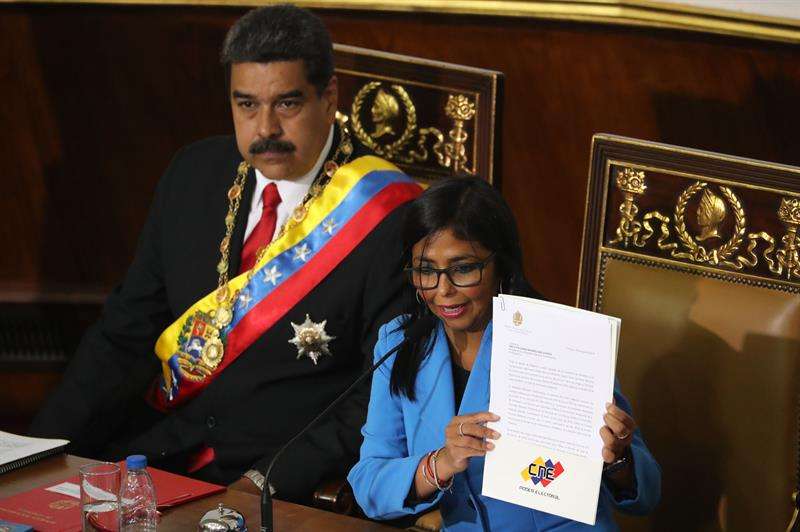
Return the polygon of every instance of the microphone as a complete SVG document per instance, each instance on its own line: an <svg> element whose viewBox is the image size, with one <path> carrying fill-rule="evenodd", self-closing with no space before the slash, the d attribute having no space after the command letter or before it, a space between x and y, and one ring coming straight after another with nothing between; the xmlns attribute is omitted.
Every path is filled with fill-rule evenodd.
<svg viewBox="0 0 800 532"><path fill-rule="evenodd" d="M364 379L373 374L376 369L382 365L384 361L401 349L405 344L418 341L432 328L436 318L430 314L419 318L405 331L404 340L390 350L368 369L363 373L329 405L275 453L264 474L264 486L262 490L261 507L261 532L274 532L273 523L272 500L269 487L269 479L271 471L281 454L320 420L324 417L356 388Z"/></svg>

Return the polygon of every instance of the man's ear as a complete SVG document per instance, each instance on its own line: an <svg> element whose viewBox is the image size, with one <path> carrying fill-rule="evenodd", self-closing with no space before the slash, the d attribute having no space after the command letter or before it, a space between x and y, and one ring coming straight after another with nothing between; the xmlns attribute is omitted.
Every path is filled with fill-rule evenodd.
<svg viewBox="0 0 800 532"><path fill-rule="evenodd" d="M331 78L322 93L321 97L325 102L326 107L325 108L326 113L329 123L333 123L338 106L338 81L335 75L331 77Z"/></svg>

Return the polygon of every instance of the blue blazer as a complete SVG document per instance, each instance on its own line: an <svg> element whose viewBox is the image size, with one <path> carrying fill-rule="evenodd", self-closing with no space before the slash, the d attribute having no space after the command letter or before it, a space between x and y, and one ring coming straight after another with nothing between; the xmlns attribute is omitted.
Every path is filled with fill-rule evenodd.
<svg viewBox="0 0 800 532"><path fill-rule="evenodd" d="M389 385L394 356L390 357L374 374L367 420L362 430L364 438L359 461L348 474L357 501L368 517L380 519L390 519L423 512L439 503L445 530L454 532L469 531L565 531L592 529L592 527L543 512L482 496L481 491L484 461L482 457L472 458L467 469L455 476L452 492L440 493L422 502L409 502L407 498L420 460L429 452L444 445L444 428L456 414L450 351L443 327L440 322L432 336L433 346L430 355L421 363L415 386L417 398L413 403L405 397L391 394ZM637 428L631 445L636 482L636 493L618 501L604 481L601 488L595 528L601 530L618 530L612 515L612 507L629 514L646 514L654 508L660 497L660 469L644 443ZM488 410L492 326L490 322L485 332L458 411L459 415ZM403 340L403 332L398 330L399 317L381 327L374 354L376 360ZM630 405L615 387L616 404L630 413Z"/></svg>

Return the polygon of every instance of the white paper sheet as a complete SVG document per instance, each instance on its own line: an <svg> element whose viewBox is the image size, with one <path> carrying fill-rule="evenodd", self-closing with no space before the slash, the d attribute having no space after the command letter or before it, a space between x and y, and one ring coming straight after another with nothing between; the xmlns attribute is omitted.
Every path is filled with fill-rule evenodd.
<svg viewBox="0 0 800 532"><path fill-rule="evenodd" d="M22 436L6 432L0 431L0 472L3 465L10 464L18 460L67 445L70 441L59 439L45 439Z"/></svg>
<svg viewBox="0 0 800 532"><path fill-rule="evenodd" d="M80 499L80 486L77 484L69 482L63 482L56 485L46 488L46 491L49 491L61 494Z"/></svg>
<svg viewBox="0 0 800 532"><path fill-rule="evenodd" d="M483 481L483 495L594 525L602 472L602 440L599 434L607 404L612 400L620 319L533 299L504 295L494 299L490 405L490 411L500 416L500 421L489 425L502 434L493 451L487 453Z"/></svg>

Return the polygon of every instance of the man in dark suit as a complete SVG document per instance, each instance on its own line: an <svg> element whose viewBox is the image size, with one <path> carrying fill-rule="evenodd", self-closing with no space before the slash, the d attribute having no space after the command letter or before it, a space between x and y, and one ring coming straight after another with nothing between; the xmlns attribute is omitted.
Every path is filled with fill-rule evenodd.
<svg viewBox="0 0 800 532"><path fill-rule="evenodd" d="M378 328L402 311L399 239L397 235L403 203L419 193L418 187L382 160L367 155L336 119L337 89L330 38L321 21L308 11L285 5L258 9L238 20L225 39L221 59L227 71L235 137L213 137L183 148L174 158L160 182L132 264L120 286L108 297L101 320L87 332L61 384L32 424L32 435L70 438L73 453L117 460L132 452L146 454L151 464L255 492L264 484L260 471L278 448L348 385L370 359ZM284 454L269 479L277 497L303 502L325 476L344 475L357 456L368 395L364 388Z"/></svg>

